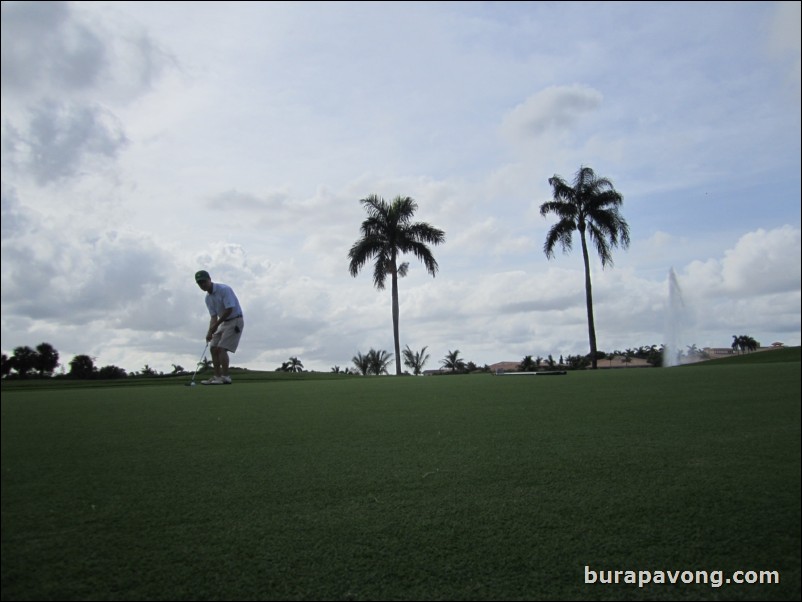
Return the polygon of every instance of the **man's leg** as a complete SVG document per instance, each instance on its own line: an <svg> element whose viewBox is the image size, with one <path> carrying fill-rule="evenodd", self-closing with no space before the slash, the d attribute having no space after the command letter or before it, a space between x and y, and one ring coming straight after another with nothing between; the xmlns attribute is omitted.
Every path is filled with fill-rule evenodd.
<svg viewBox="0 0 802 602"><path fill-rule="evenodd" d="M214 373L216 377L221 377L223 373L222 370L221 352L225 352L226 351L219 347L212 347L211 350L212 359L213 363ZM226 363L228 365L227 356L226 358ZM227 371L227 365L226 366L226 373Z"/></svg>
<svg viewBox="0 0 802 602"><path fill-rule="evenodd" d="M217 343L217 348L218 360L220 367L220 372L216 373L222 378L224 384L231 384L231 380L229 374L229 352L236 351L242 330L243 320L240 318L232 322L226 322L220 334L220 339Z"/></svg>
<svg viewBox="0 0 802 602"><path fill-rule="evenodd" d="M229 364L230 360L229 358L228 351L221 347L218 348L219 358L221 369L221 376L229 376Z"/></svg>

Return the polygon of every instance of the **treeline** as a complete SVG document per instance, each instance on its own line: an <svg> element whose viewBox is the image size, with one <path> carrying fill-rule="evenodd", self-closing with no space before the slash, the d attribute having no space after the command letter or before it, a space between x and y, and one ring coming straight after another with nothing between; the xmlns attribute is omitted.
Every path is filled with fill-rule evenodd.
<svg viewBox="0 0 802 602"><path fill-rule="evenodd" d="M147 365L139 372L128 373L122 368L112 365L97 368L89 355L77 355L68 363L69 371L56 374L56 370L59 365L59 353L51 344L44 342L34 348L23 346L15 348L10 358L3 353L0 366L3 378L42 378L59 377L79 379L117 379L136 376L152 377L165 375L162 371L158 373ZM517 367L519 371L549 370L554 368L580 370L593 366L592 354L561 356L556 360L551 354L546 357L526 355ZM355 368L341 370L339 366L334 366L331 372L347 374L376 375L388 374L387 368L394 354L372 348L366 353L357 353L352 359ZM596 351L596 361L618 357L628 364L634 359L644 360L654 367L662 367L665 345L653 345L610 352ZM440 373L458 374L490 370L489 366L479 367L475 363L461 359L459 350L449 351L441 363ZM419 351L414 351L407 345L402 354L405 365L416 375L421 374L430 357L425 346ZM749 335L733 336L732 350L743 353L757 350L761 345ZM707 359L705 352L690 344L686 350L675 350L679 362L683 357L691 359ZM292 357L275 371L301 372L305 369L299 358ZM168 376L188 374L181 365L173 364L173 370ZM211 363L205 356L199 364L199 371L209 368Z"/></svg>
<svg viewBox="0 0 802 602"><path fill-rule="evenodd" d="M551 354L546 358L538 356L535 360L530 356L525 356L519 366L520 371L536 371L544 369L550 370L555 368L577 370L587 369L593 365L593 354L585 355L569 355L564 358L562 354L556 361ZM659 367L663 365L663 358L666 346L651 345L634 348L623 351L617 350L610 353L598 350L594 355L597 361L619 357L626 363L630 363L634 359L644 360L653 367Z"/></svg>
<svg viewBox="0 0 802 602"><path fill-rule="evenodd" d="M130 376L160 376L155 371L146 365L142 372L130 374L123 369L113 365L104 366L99 368L95 366L94 359L87 355L76 355L68 364L69 368L68 372L63 369L60 373L56 373L60 357L58 352L51 344L44 342L34 348L27 346L21 346L14 349L13 353L10 358L4 353L0 359L0 370L3 378L45 378L102 379L118 379ZM183 369L179 366L174 366L177 370L172 374L183 373Z"/></svg>

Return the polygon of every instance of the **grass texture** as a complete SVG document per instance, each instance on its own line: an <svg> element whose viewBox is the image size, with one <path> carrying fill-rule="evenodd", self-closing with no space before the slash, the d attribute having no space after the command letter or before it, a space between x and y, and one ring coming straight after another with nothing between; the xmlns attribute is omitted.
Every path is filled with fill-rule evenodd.
<svg viewBox="0 0 802 602"><path fill-rule="evenodd" d="M724 364L683 368L588 371L547 378L534 376L383 377L246 381L223 387L185 387L179 382L145 386L4 390L2 397L2 600L714 600L781 600L800 599L800 362ZM586 585L585 565L594 570L664 570L779 571L780 584Z"/></svg>

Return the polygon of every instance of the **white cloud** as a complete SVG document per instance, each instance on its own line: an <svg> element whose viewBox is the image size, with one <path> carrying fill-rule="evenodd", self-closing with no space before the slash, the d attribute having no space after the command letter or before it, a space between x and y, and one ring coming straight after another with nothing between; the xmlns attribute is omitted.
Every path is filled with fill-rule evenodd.
<svg viewBox="0 0 802 602"><path fill-rule="evenodd" d="M146 33L124 18L118 18L114 11L107 11L102 18L94 11L83 9L71 2L5 2L2 6L2 88L4 101L41 98L64 99L76 102L82 99L101 103L127 101L146 92L173 61Z"/></svg>
<svg viewBox="0 0 802 602"><path fill-rule="evenodd" d="M802 254L802 247L800 243L800 230L789 225L772 231L759 230L745 234L738 242L734 249L726 251L722 267L722 274L725 286L728 292L734 295L748 295L760 290L761 294L798 292L802 286L799 258Z"/></svg>
<svg viewBox="0 0 802 602"><path fill-rule="evenodd" d="M8 141L11 148L6 159L22 171L29 170L37 183L41 185L52 183L78 175L82 171L102 169L103 165L99 161L114 159L128 142L119 122L113 114L98 107L85 105L67 105L46 101L30 108L29 120L9 129Z"/></svg>
<svg viewBox="0 0 802 602"><path fill-rule="evenodd" d="M573 126L584 114L594 111L602 102L603 98L600 92L586 86L573 85L569 86L552 86L533 95L517 106L504 117L502 128L513 138L535 138L547 132L564 130Z"/></svg>

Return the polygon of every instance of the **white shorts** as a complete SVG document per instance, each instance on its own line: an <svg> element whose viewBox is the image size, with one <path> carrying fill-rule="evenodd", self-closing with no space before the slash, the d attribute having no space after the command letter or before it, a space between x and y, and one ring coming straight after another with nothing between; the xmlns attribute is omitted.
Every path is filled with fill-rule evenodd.
<svg viewBox="0 0 802 602"><path fill-rule="evenodd" d="M238 346L244 326L244 319L241 317L222 322L213 335L210 343L211 347L219 347L225 349L230 352L234 353Z"/></svg>

